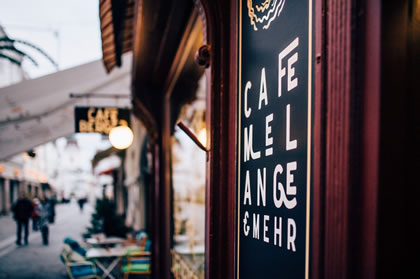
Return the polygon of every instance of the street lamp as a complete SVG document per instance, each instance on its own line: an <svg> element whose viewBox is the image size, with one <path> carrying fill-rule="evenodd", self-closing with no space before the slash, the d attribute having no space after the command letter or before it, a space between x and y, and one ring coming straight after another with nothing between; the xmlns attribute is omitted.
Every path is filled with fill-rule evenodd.
<svg viewBox="0 0 420 279"><path fill-rule="evenodd" d="M127 126L123 125L124 126L118 126L111 129L109 135L109 139L113 147L114 147L118 149L125 149L127 148L132 144L134 135L133 134L132 130Z"/></svg>

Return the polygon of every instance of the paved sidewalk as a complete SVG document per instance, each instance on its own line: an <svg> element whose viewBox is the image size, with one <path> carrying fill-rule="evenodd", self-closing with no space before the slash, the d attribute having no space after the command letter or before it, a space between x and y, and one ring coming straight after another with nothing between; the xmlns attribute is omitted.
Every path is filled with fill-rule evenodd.
<svg viewBox="0 0 420 279"><path fill-rule="evenodd" d="M9 215L0 217L0 243L4 240L13 235L16 233L16 224L11 215L12 214ZM0 250L1 248L1 243L0 245Z"/></svg>
<svg viewBox="0 0 420 279"><path fill-rule="evenodd" d="M34 232L31 230L29 238L29 245L18 247L15 244L16 237L15 236L16 225L10 216L0 217L0 279L43 279L68 278L64 266L59 258L64 238L69 236L81 242L81 235L86 229L90 222L90 218L93 208L87 204L82 214L75 202L70 204L59 204L56 208L56 223L50 225L49 246L42 245L41 235L40 231ZM11 224L13 229L9 228Z"/></svg>

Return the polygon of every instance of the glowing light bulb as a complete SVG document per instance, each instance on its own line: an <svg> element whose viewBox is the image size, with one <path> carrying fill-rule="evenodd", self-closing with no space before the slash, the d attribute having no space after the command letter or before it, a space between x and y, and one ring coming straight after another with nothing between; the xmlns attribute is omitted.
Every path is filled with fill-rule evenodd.
<svg viewBox="0 0 420 279"><path fill-rule="evenodd" d="M132 130L127 126L118 126L113 128L112 128L109 134L109 139L112 145L113 146L118 149L125 149L129 147L132 144L134 136Z"/></svg>

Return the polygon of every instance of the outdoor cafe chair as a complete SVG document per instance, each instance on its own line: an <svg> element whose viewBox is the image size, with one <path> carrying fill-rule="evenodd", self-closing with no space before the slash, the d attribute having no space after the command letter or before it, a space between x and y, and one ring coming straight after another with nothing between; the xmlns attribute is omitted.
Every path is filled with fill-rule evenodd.
<svg viewBox="0 0 420 279"><path fill-rule="evenodd" d="M97 279L101 278L97 273L96 265L94 263L87 261L83 256L72 249L68 244L64 244L60 256L61 261L65 264L66 270L68 274L71 279Z"/></svg>
<svg viewBox="0 0 420 279"><path fill-rule="evenodd" d="M127 247L127 252L126 256L122 259L122 266L121 270L124 276L124 279L128 279L130 274L143 275L151 275L151 255L150 250L151 246L151 242L148 238L148 233L142 232L138 235L138 239L137 245Z"/></svg>
<svg viewBox="0 0 420 279"><path fill-rule="evenodd" d="M128 279L130 274L143 275L150 275L151 273L151 265L150 252L148 251L140 251L136 252L128 253L123 259L122 264L122 268L121 270L124 276L124 279Z"/></svg>

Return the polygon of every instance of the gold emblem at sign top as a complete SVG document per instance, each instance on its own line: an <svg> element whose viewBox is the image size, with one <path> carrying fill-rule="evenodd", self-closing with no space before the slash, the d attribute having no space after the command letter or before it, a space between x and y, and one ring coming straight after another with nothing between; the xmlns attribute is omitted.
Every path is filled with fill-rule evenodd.
<svg viewBox="0 0 420 279"><path fill-rule="evenodd" d="M266 0L259 5L254 3L255 1L251 0L247 0L248 15L250 19L250 23L253 27L256 32L259 27L263 29L268 29L273 20L277 18L280 14L284 6L286 0Z"/></svg>

